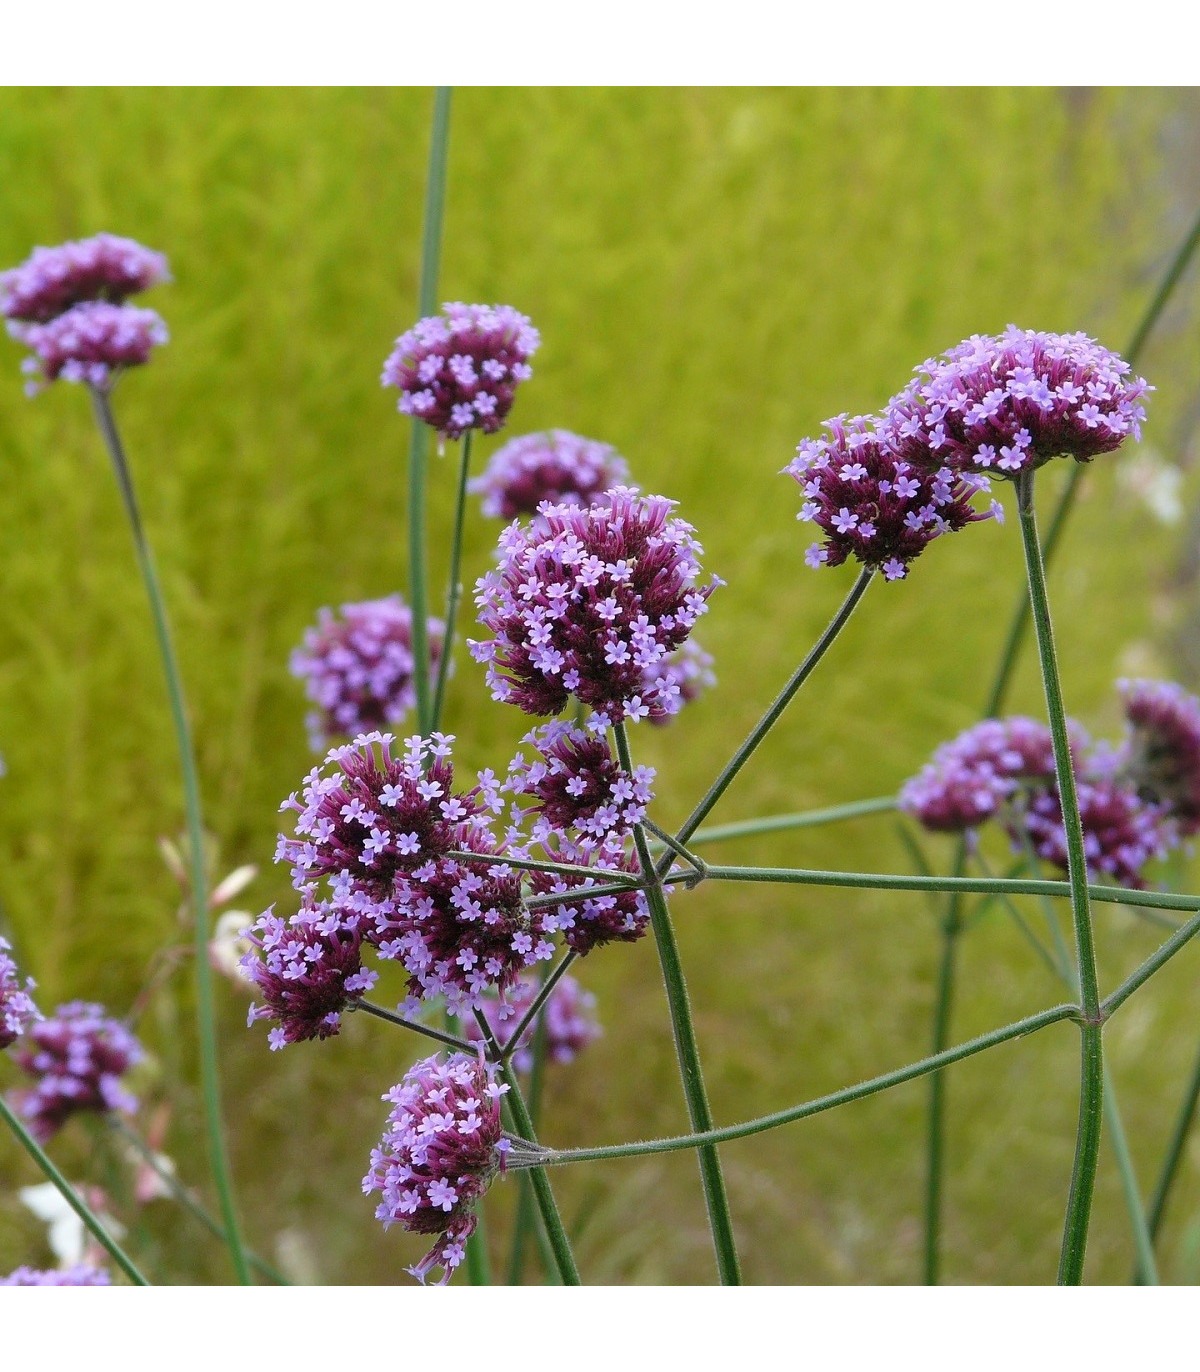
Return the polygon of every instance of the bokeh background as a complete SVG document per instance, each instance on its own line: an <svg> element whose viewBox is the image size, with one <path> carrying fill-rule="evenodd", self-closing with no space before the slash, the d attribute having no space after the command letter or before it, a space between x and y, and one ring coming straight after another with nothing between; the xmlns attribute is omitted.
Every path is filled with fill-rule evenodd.
<svg viewBox="0 0 1200 1372"><path fill-rule="evenodd" d="M545 340L507 434L560 425L615 444L643 487L677 499L726 585L701 626L721 682L668 729L635 731L638 758L659 767L660 822L679 821L828 619L854 574L806 569L796 486L778 471L826 415L877 409L921 360L971 333L1020 326L1085 331L1123 348L1200 204L1199 107L1194 91L465 89L455 94L441 298L510 302L533 317ZM168 319L173 341L116 399L175 623L220 869L260 864L243 908L289 907L287 872L271 866L280 804L312 764L288 656L319 607L406 589L406 426L378 375L393 340L414 318L431 93L425 90L78 90L0 92L0 265L16 264L32 248L108 228L167 252L176 279L145 299ZM64 384L30 402L21 394L17 347L4 342L0 390L0 755L0 901L44 1006L78 996L130 1011L155 1059L139 1082L147 1103L171 1105L165 1145L186 1181L205 1187L186 956L150 997L141 992L187 936L157 840L182 828L181 788L158 662L119 501L82 392ZM926 1052L939 944L937 903L916 895L723 886L672 901L718 1122L758 1115L899 1065ZM735 819L893 793L941 741L977 719L1022 578L1013 519L940 541L902 584L877 588L713 819ZM1143 448L1095 463L1051 580L1069 710L1099 733L1118 730L1113 679L1132 672L1198 683L1197 276L1183 281L1138 367L1156 387ZM378 1098L425 1049L399 1031L353 1016L339 1039L269 1054L264 1030L246 1031L243 990L217 983L230 1143L251 1242L303 1281L401 1284L422 1240L378 1227L358 1185L387 1110ZM919 1280L924 1082L723 1150L747 1279L762 1283L898 1283ZM950 1282L1030 1283L1053 1280L1076 1121L1075 1031L1062 1025L951 1070L945 1274ZM651 942L599 950L579 970L598 1000L606 1037L549 1081L543 1137L561 1146L655 1136L687 1127L654 952ZM562 1169L554 1175L587 1282L709 1282L714 1275L692 1155ZM1113 1020L1107 1039L1143 1188L1149 1190L1195 1049L1195 956L1182 955ZM995 908L964 939L956 1041L1056 1002L1060 993ZM725 860L909 871L894 815L722 847ZM447 717L463 767L504 767L527 721L487 700L480 670L462 653ZM164 1201L138 1218L140 1251L160 1281L226 1281L222 1251ZM42 1230L12 1193L37 1176L9 1140L0 1138L0 1268L49 1259ZM1103 1156L1087 1277L1125 1281L1133 1253L1115 1169ZM1164 1279L1200 1277L1200 1151L1191 1150L1163 1239ZM1161 937L1124 909L1098 911L1102 982L1109 987ZM432 462L430 522L434 585L444 585L453 463ZM95 1139L76 1123L53 1146L70 1177L105 1179ZM467 584L486 569L499 528L472 509L465 552ZM493 1250L501 1256L515 1187L507 1182L487 1202ZM1011 705L1039 713L1041 688L1026 653ZM1186 862L1163 877L1193 890L1200 874ZM931 860L946 868L950 844L930 841ZM1045 502L1066 473L1044 474Z"/></svg>

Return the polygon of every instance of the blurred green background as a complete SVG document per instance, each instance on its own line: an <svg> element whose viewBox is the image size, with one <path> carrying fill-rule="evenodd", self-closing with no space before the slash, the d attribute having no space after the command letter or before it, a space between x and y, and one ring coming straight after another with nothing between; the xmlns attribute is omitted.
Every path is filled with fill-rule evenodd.
<svg viewBox="0 0 1200 1372"><path fill-rule="evenodd" d="M659 821L678 822L829 618L854 574L807 570L796 486L778 472L828 414L877 409L928 354L1005 325L1085 331L1123 347L1200 203L1195 92L999 90L465 90L454 103L441 299L510 302L533 317L545 340L507 434L560 425L616 444L642 487L677 499L726 585L701 627L721 684L666 730L635 730L637 756L659 768ZM86 90L0 92L0 265L16 264L32 248L108 228L167 252L176 280L145 299L168 319L173 342L115 397L176 627L220 865L261 864L242 908L290 907L286 872L271 865L280 803L309 769L302 692L286 660L319 607L406 589L406 426L378 375L393 340L414 318L431 92L418 90ZM74 996L129 1010L162 950L186 940L157 840L182 828L181 785L152 633L115 489L82 391L62 385L30 402L20 392L18 347L5 343L0 389L0 755L0 897L44 1007ZM910 895L709 886L673 901L716 1118L732 1123L900 1065L926 1052L939 944L936 903ZM901 585L879 587L714 817L716 821L891 794L943 739L977 719L1022 576L1013 519L939 541ZM353 1017L339 1039L269 1054L264 1029L244 1030L244 992L218 982L229 1139L251 1242L306 1281L401 1284L422 1240L378 1227L358 1185L387 1110L378 1098L425 1049L399 1031ZM1200 372L1195 273L1188 274L1138 367L1156 387L1144 449L1095 463L1051 583L1069 710L1099 732L1117 730L1116 675L1176 675L1196 686L1192 445ZM723 1150L747 1279L758 1283L889 1283L919 1280L924 1082ZM950 1075L945 1278L959 1283L1053 1281L1075 1129L1077 1056L1074 1030L1061 1026L957 1066ZM600 950L580 966L607 1032L575 1067L552 1071L542 1137L561 1146L658 1135L687 1127L651 940ZM714 1278L694 1157L684 1154L559 1170L554 1179L589 1282L707 1282ZM1149 1188L1195 1050L1195 955L1182 955L1114 1020L1107 1038L1144 1190ZM142 1094L174 1103L166 1146L188 1182L205 1185L186 966L149 999L137 1027L156 1057ZM998 910L965 939L956 1041L1061 999ZM908 871L894 817L721 847L723 860ZM460 653L447 717L463 767L504 766L527 721L485 699L481 670ZM141 1252L159 1280L226 1281L222 1251L160 1201L144 1214ZM1103 1156L1087 1277L1125 1281L1133 1251L1114 1167ZM0 1269L50 1257L10 1186L38 1179L8 1139L0 1139ZM1200 1151L1190 1152L1162 1244L1164 1279L1200 1278ZM1097 915L1105 987L1157 946L1159 932L1111 906ZM453 463L430 467L433 584L444 585ZM72 1178L99 1166L88 1131L74 1123L53 1146ZM468 584L487 567L498 528L471 510L465 557ZM1163 522L1142 496L1182 472L1182 520ZM487 1202L498 1258L516 1186L500 1183ZM1026 654L1012 708L1040 712L1040 687ZM1170 876L1192 890L1200 875L1186 864ZM1065 472L1041 479L1046 505ZM944 869L951 845L928 844Z"/></svg>

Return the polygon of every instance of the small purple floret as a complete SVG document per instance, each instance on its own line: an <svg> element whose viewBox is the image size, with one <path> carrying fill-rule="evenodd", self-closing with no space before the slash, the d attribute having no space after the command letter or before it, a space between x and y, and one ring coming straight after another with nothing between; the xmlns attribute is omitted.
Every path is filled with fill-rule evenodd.
<svg viewBox="0 0 1200 1372"><path fill-rule="evenodd" d="M512 406L517 386L533 374L528 361L539 345L540 337L528 318L508 305L473 305L450 303L443 305L444 314L424 318L399 338L383 369L382 383L400 388L399 410L430 425L445 439L456 439L474 428L490 434L500 429Z"/></svg>
<svg viewBox="0 0 1200 1372"><path fill-rule="evenodd" d="M383 1098L393 1105L380 1146L371 1152L370 1169L362 1182L364 1194L382 1193L375 1213L386 1229L396 1222L411 1232L441 1236L424 1259L408 1270L421 1281L440 1266L444 1285L465 1257L465 1244L476 1225L475 1206L504 1164L505 1142L501 1130L500 1099L508 1088L496 1082L494 1069L465 1054L454 1054L443 1062L438 1054L415 1064Z"/></svg>
<svg viewBox="0 0 1200 1372"><path fill-rule="evenodd" d="M713 668L714 658L694 639L689 639L679 648L649 669L642 693L658 703L648 716L650 724L665 725L683 706L698 698L701 693L717 684Z"/></svg>
<svg viewBox="0 0 1200 1372"><path fill-rule="evenodd" d="M35 989L35 982L28 978L22 987L15 963L9 955L12 946L0 936L0 1050L7 1048L14 1042L33 1024L42 1019L41 1014L28 993Z"/></svg>
<svg viewBox="0 0 1200 1372"><path fill-rule="evenodd" d="M507 519L534 515L542 503L588 506L611 487L625 482L629 474L626 462L611 446L558 429L543 433L528 434L511 440L495 451L485 471L470 482L469 491L482 495L482 510L485 515Z"/></svg>

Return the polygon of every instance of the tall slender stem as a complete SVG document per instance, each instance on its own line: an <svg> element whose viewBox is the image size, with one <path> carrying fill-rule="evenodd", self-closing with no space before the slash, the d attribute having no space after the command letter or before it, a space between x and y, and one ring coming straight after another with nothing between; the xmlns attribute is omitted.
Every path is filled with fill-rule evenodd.
<svg viewBox="0 0 1200 1372"><path fill-rule="evenodd" d="M426 736L432 728L432 703L428 633L428 596L426 580L426 504L425 477L430 429L415 418L411 422L409 470L408 527L410 569L409 588L412 617L411 635L419 730ZM418 307L418 317L430 316L435 310L440 260L450 125L451 87L438 87L435 93L426 187Z"/></svg>
<svg viewBox="0 0 1200 1372"><path fill-rule="evenodd" d="M533 1194L526 1177L522 1176L513 1228L511 1252L507 1281L508 1286L520 1286L523 1273L526 1242L535 1223L533 1211ZM540 1127L540 1113L548 1044L548 1017L543 1014L538 1021L532 1046L532 1066L528 1105L530 1117L536 1130ZM548 970L541 978L543 990L549 978ZM514 1035L510 1047L520 1036Z"/></svg>
<svg viewBox="0 0 1200 1372"><path fill-rule="evenodd" d="M690 839L689 846L693 849L704 844L780 831L814 827L896 810L895 797L880 797L809 811L763 817L700 829Z"/></svg>
<svg viewBox="0 0 1200 1372"><path fill-rule="evenodd" d="M1034 473L1028 470L1017 475L1017 496L1033 623L1037 642L1054 753L1056 777L1065 836L1081 1004L1081 1072L1079 1117L1075 1154L1059 1269L1059 1284L1079 1284L1082 1280L1103 1118L1103 1069L1102 1020L1089 900L1085 852L1067 725L1060 683L1034 505Z"/></svg>
<svg viewBox="0 0 1200 1372"><path fill-rule="evenodd" d="M188 863L194 936L197 1030L209 1165L218 1196L230 1254L239 1282L250 1285L251 1278L237 1215L222 1119L211 966L207 949L211 935L204 829L197 768L182 681L173 648L166 609L149 545L146 539L131 474L107 393L97 388L90 389L95 416L112 463L132 533L136 555L149 602L167 689L183 781L188 846Z"/></svg>
<svg viewBox="0 0 1200 1372"><path fill-rule="evenodd" d="M849 620L871 581L873 574L870 568L864 568L830 623L774 701L701 799L676 835L678 843L686 844L702 823L773 726ZM664 859L660 874L670 867L670 856Z"/></svg>
<svg viewBox="0 0 1200 1372"><path fill-rule="evenodd" d="M653 863L644 829L638 824L633 830L641 869L648 882L646 895L666 991L676 1051L689 1117L694 1131L701 1132L713 1129L713 1121L705 1088L683 970L661 883ZM720 1160L715 1146L705 1145L698 1148L698 1158L720 1282L725 1285L740 1285L740 1272L727 1195ZM633 767L625 726L622 722L614 727L619 760L626 773L632 773Z"/></svg>
<svg viewBox="0 0 1200 1372"><path fill-rule="evenodd" d="M32 1136L0 1094L0 1115L25 1150L63 1197L88 1230L135 1285L146 1286L150 1284L130 1259Z"/></svg>
<svg viewBox="0 0 1200 1372"><path fill-rule="evenodd" d="M460 465L452 534L444 634L431 715L430 732L439 729L446 685L454 649L456 634L456 620L461 594L460 575L466 493L470 459L472 431L467 429L461 440Z"/></svg>

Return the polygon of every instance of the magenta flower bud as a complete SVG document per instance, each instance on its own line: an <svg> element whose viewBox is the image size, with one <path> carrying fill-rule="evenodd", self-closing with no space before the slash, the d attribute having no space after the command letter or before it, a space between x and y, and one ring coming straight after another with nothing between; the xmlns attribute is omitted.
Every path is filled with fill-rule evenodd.
<svg viewBox="0 0 1200 1372"><path fill-rule="evenodd" d="M1123 698L1129 733L1119 755L1119 770L1145 800L1164 805L1179 823L1182 834L1190 835L1200 832L1200 700L1175 683L1147 680L1123 680L1116 683Z"/></svg>
<svg viewBox="0 0 1200 1372"><path fill-rule="evenodd" d="M308 697L318 708L308 719L310 739L315 749L324 749L335 735L351 737L400 725L416 705L411 610L398 594L381 599L342 605L337 612L322 608L317 626L306 631L302 646L293 652L289 664L292 675L304 680ZM442 652L444 626L441 620L430 617L427 628L431 679L435 679Z"/></svg>
<svg viewBox="0 0 1200 1372"><path fill-rule="evenodd" d="M587 1046L603 1034L594 1014L595 996L583 990L577 980L568 974L559 979L546 1002L522 1037L511 1059L514 1068L525 1075L533 1069L533 1046L540 1026L544 1025L547 1060L560 1064L568 1064ZM528 1011L540 989L540 979L526 972L508 993L507 1004L491 996L482 1002L481 1009L498 1042L503 1045ZM466 1038L472 1042L483 1043L483 1034L472 1016L461 1021Z"/></svg>
<svg viewBox="0 0 1200 1372"><path fill-rule="evenodd" d="M972 336L940 358L929 360L916 370L916 379L889 403L883 427L898 457L922 468L939 467L1011 478L1061 455L1083 462L1116 449L1130 436L1138 440L1145 414L1141 398L1151 389L1142 378L1132 376L1129 363L1082 333L1058 334L1010 328L1001 336Z"/></svg>
<svg viewBox="0 0 1200 1372"><path fill-rule="evenodd" d="M364 1194L382 1193L375 1213L386 1229L396 1222L410 1232L440 1235L430 1252L409 1271L422 1282L438 1266L443 1270L439 1284L445 1284L465 1258L465 1245L476 1224L475 1207L504 1163L507 1141L502 1137L500 1099L508 1088L496 1082L495 1069L465 1054L453 1054L444 1063L438 1054L415 1064L383 1098L393 1105L380 1146L372 1150L369 1170L362 1183Z"/></svg>
<svg viewBox="0 0 1200 1372"><path fill-rule="evenodd" d="M0 1279L0 1286L111 1286L111 1279L107 1271L81 1263L68 1268L43 1270L22 1266Z"/></svg>
<svg viewBox="0 0 1200 1372"><path fill-rule="evenodd" d="M625 460L609 445L559 429L514 438L495 451L484 473L470 481L469 490L482 496L483 514L508 520L535 514L542 503L588 506L611 487L625 482L629 474Z"/></svg>
<svg viewBox="0 0 1200 1372"><path fill-rule="evenodd" d="M379 974L362 968L360 915L320 903L307 903L286 922L267 910L246 934L253 947L239 962L264 998L265 1005L249 1007L248 1025L262 1018L279 1021L268 1035L272 1050L303 1040L328 1038L339 1033L341 1011L361 998L376 982Z"/></svg>
<svg viewBox="0 0 1200 1372"><path fill-rule="evenodd" d="M28 993L36 988L34 980L26 978L23 988L15 964L8 954L12 946L0 936L0 1050L7 1048L13 1043L33 1024L42 1019L41 1014Z"/></svg>
<svg viewBox="0 0 1200 1372"><path fill-rule="evenodd" d="M142 1046L124 1024L108 1016L101 1005L74 1001L60 1006L51 1016L29 1027L12 1054L21 1068L38 1082L33 1089L19 1094L17 1108L35 1137L42 1142L48 1141L71 1116L80 1112L136 1111L137 1101L122 1084L121 1077L144 1057Z"/></svg>
<svg viewBox="0 0 1200 1372"><path fill-rule="evenodd" d="M58 379L84 384L99 390L109 390L114 375L126 368L147 363L153 348L168 341L167 329L160 316L151 310L101 301L86 301L43 324L10 324L8 331L34 353L22 366L30 378L25 389L31 395Z"/></svg>
<svg viewBox="0 0 1200 1372"><path fill-rule="evenodd" d="M50 248L37 247L23 264L0 274L0 314L11 320L43 324L80 302L101 300L119 304L131 295L170 279L166 258L131 239L102 232L91 237Z"/></svg>
<svg viewBox="0 0 1200 1372"><path fill-rule="evenodd" d="M457 439L472 428L491 434L501 429L513 403L517 386L533 374L528 362L540 343L540 336L528 318L511 307L450 303L443 305L444 314L423 319L399 338L383 369L382 383L400 388L399 410L430 425L445 439Z"/></svg>
<svg viewBox="0 0 1200 1372"><path fill-rule="evenodd" d="M528 527L513 523L501 534L497 569L478 580L476 599L481 625L495 636L491 640L469 642L473 657L486 666L488 684L496 700L511 702L532 715L559 714L572 695L596 712L601 726L678 709L680 702L661 681L659 665L686 641L720 579L698 586L700 547L689 524L670 515L674 502L616 486L585 510L569 505L545 506Z"/></svg>
<svg viewBox="0 0 1200 1372"><path fill-rule="evenodd" d="M973 508L972 497L989 489L986 478L957 475L944 466L934 470L898 458L887 437L869 418L839 416L826 422L827 436L802 441L786 471L800 486L805 499L797 519L814 524L826 537L808 548L805 561L812 567L839 566L849 558L883 574L886 580L903 580L912 561L937 537L989 518L1002 519L1002 508L994 500L986 511Z"/></svg>

